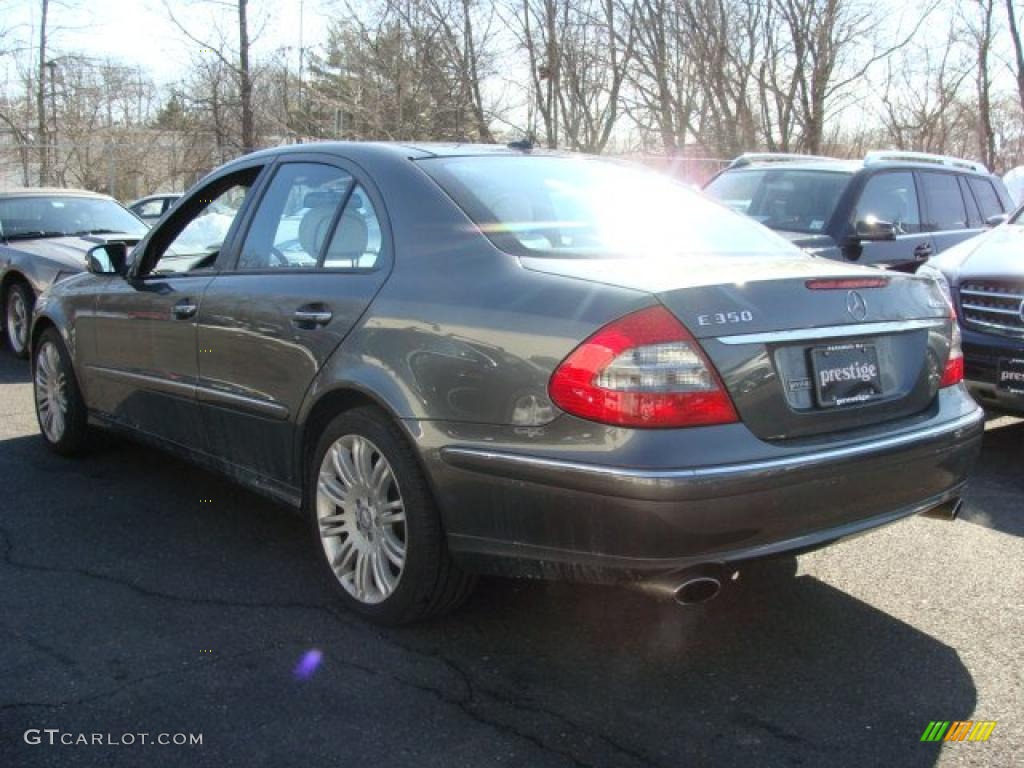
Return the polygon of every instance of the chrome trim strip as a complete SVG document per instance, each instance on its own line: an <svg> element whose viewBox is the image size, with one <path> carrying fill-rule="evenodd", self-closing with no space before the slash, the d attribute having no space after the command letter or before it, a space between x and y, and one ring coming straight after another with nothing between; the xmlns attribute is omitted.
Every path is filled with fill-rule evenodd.
<svg viewBox="0 0 1024 768"><path fill-rule="evenodd" d="M1019 336L1024 333L1024 325L1014 326L1003 324L984 321L975 318L965 317L963 324L969 328L973 326L982 326L996 330L1002 331L1009 335L1011 338Z"/></svg>
<svg viewBox="0 0 1024 768"><path fill-rule="evenodd" d="M88 365L87 370L108 378L150 389L201 401L209 404L220 405L238 410L247 410L276 419L283 420L287 419L290 412L288 408L281 404L197 385L193 380L190 384L154 375Z"/></svg>
<svg viewBox="0 0 1024 768"><path fill-rule="evenodd" d="M997 314L1007 315L1020 318L1021 314L1019 309L1015 310L993 307L985 307L963 302L961 305L963 309L972 311L985 313L985 312Z"/></svg>
<svg viewBox="0 0 1024 768"><path fill-rule="evenodd" d="M87 365L86 369L95 374L119 381L138 385L150 389L191 398L195 398L196 388L195 381L183 382L155 375L108 368L99 366Z"/></svg>
<svg viewBox="0 0 1024 768"><path fill-rule="evenodd" d="M481 471L494 470L493 474L501 474L502 467L541 470L593 478L603 478L646 486L659 486L696 483L717 479L809 468L816 465L867 455L947 436L959 437L963 431L975 429L984 424L984 410L978 408L970 413L948 422L909 432L845 447L795 455L782 458L737 464L685 469L649 470L606 466L517 454L454 446L441 448L441 456L446 463L466 469Z"/></svg>
<svg viewBox="0 0 1024 768"><path fill-rule="evenodd" d="M971 288L961 288L959 293L975 296L993 299L1003 299L1019 301L1024 301L1024 295L1009 293L1004 293L996 291L988 291Z"/></svg>
<svg viewBox="0 0 1024 768"><path fill-rule="evenodd" d="M774 331L717 337L715 340L728 345L782 343L793 341L810 341L851 336L876 335L942 327L947 321L941 318L865 323L835 326Z"/></svg>
<svg viewBox="0 0 1024 768"><path fill-rule="evenodd" d="M232 392L228 392L200 385L196 387L198 400L205 403L227 407L236 410L247 410L279 420L286 420L289 415L289 408L279 403L250 397Z"/></svg>

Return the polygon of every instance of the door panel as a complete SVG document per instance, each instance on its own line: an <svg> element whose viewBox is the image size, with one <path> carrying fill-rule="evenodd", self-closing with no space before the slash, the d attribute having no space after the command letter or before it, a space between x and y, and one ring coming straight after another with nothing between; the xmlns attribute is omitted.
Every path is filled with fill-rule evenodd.
<svg viewBox="0 0 1024 768"><path fill-rule="evenodd" d="M181 307L198 306L212 274L114 281L99 298L94 322L96 354L88 372L91 406L123 425L136 428L186 446L199 446L202 433L195 401L195 387L198 374L196 335L197 312L181 312Z"/></svg>
<svg viewBox="0 0 1024 768"><path fill-rule="evenodd" d="M925 206L925 219L926 229L930 230L935 253L939 253L954 245L978 234L982 231L979 227L971 226L968 210L957 174L926 171L917 173Z"/></svg>
<svg viewBox="0 0 1024 768"><path fill-rule="evenodd" d="M119 423L194 450L205 450L205 433L196 396L198 365L197 325L203 294L213 278L215 265L245 206L248 192L261 170L256 166L218 177L191 194L177 214L157 225L139 245L137 263L126 279L112 279L108 289L98 296L93 326L95 355L87 367L91 407Z"/></svg>
<svg viewBox="0 0 1024 768"><path fill-rule="evenodd" d="M387 277L380 224L370 198L347 171L323 163L283 163L269 184L239 252L238 271L217 275L204 295L198 328L200 353L198 393L210 451L269 480L294 487L300 485L292 464L294 419L317 372L358 321Z"/></svg>
<svg viewBox="0 0 1024 768"><path fill-rule="evenodd" d="M908 171L889 171L875 174L868 179L859 197L853 219L853 223L873 217L893 224L897 233L895 240L859 243L860 255L858 263L871 266L880 265L898 266L922 262L929 258L935 248L931 235L922 231L919 201L914 174Z"/></svg>

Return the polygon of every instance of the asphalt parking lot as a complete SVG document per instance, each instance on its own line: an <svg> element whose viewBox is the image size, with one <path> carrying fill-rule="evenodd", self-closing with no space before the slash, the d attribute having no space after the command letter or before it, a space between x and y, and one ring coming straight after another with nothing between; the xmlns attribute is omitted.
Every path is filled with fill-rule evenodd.
<svg viewBox="0 0 1024 768"><path fill-rule="evenodd" d="M340 610L316 570L305 527L296 516L215 476L149 449L118 441L79 461L50 456L37 436L27 365L0 351L0 766L261 765L571 766L800 765L899 766L1024 765L1024 470L1024 421L992 419L963 520L953 523L917 518L800 559L795 577L778 569L767 583L749 584L705 606L683 609L655 603L624 590L487 579L460 614L412 629L382 630ZM27 729L55 729L72 734L202 733L201 746L25 744ZM923 744L918 740L930 720L997 720L988 743ZM306 680L294 674L300 659L314 648L323 656Z"/></svg>

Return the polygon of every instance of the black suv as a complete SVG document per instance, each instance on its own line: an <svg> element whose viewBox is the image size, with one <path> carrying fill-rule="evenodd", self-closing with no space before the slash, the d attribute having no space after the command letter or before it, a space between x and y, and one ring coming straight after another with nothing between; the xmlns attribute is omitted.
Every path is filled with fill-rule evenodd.
<svg viewBox="0 0 1024 768"><path fill-rule="evenodd" d="M863 160L851 161L801 155L746 154L738 158L706 185L705 192L723 203L773 229L810 253L829 258L912 272L925 260L1001 221L1013 206L1004 183L979 163L936 155L908 152L870 152Z"/></svg>

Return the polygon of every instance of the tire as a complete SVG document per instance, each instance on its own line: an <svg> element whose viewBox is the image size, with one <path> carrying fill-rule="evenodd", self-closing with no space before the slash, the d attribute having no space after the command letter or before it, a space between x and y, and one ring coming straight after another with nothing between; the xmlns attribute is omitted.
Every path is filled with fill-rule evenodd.
<svg viewBox="0 0 1024 768"><path fill-rule="evenodd" d="M4 333L9 347L15 356L26 360L29 353L29 330L32 310L34 305L34 294L28 285L21 281L10 284L4 297Z"/></svg>
<svg viewBox="0 0 1024 768"><path fill-rule="evenodd" d="M427 481L406 438L388 416L377 408L360 407L342 413L330 422L319 438L307 471L306 510L318 557L347 608L385 626L405 624L448 613L461 605L470 593L476 580L457 566L450 557L440 517Z"/></svg>
<svg viewBox="0 0 1024 768"><path fill-rule="evenodd" d="M35 409L42 436L48 447L57 454L68 456L83 453L88 441L87 412L68 352L60 335L55 328L48 328L41 335L35 349L32 362L32 371Z"/></svg>

